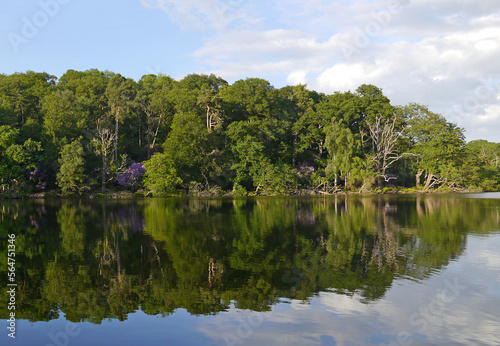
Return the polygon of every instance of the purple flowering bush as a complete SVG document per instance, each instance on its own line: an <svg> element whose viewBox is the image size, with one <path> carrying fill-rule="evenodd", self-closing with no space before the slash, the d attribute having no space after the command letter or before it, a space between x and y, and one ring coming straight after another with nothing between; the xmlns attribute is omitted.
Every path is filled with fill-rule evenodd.
<svg viewBox="0 0 500 346"><path fill-rule="evenodd" d="M39 168L36 168L35 170L28 173L28 180L34 184L35 186L35 190L38 191L43 191L46 189L48 182L48 175Z"/></svg>
<svg viewBox="0 0 500 346"><path fill-rule="evenodd" d="M145 174L146 170L142 163L132 163L130 167L126 170L118 174L117 178L117 182L119 185L129 189L134 190L138 188L140 182Z"/></svg>
<svg viewBox="0 0 500 346"><path fill-rule="evenodd" d="M300 163L296 166L295 170L299 178L304 181L307 182L310 180L311 176L314 172L315 170L313 166L310 166L308 162L305 161Z"/></svg>

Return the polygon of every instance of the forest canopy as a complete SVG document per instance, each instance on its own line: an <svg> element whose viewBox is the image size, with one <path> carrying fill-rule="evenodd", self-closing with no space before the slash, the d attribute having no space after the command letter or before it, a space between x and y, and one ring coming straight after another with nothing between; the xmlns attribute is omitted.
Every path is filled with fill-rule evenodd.
<svg viewBox="0 0 500 346"><path fill-rule="evenodd" d="M276 88L264 79L248 78L231 84L216 75L191 74L179 81L164 75L145 75L138 82L116 73L93 69L85 71L69 70L60 77L30 71L0 76L0 197L17 197L37 193L85 194L89 191L137 191L150 195L222 195L318 193L383 191L389 189L432 191L494 191L500 188L500 144L481 140L466 142L463 129L422 105L413 103L403 106L392 105L381 89L373 85L362 85L353 92L320 93L301 85Z"/></svg>

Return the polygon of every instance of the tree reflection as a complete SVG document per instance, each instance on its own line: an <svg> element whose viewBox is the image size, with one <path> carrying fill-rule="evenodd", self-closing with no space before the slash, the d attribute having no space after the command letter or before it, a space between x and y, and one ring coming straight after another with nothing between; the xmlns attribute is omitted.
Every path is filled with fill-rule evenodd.
<svg viewBox="0 0 500 346"><path fill-rule="evenodd" d="M106 318L126 319L128 314L141 309L146 313L167 315L182 307L194 315L213 314L226 310L232 302L238 308L266 311L282 298L307 300L319 292L330 290L341 294L360 295L365 303L381 298L398 276L422 281L463 253L468 234L498 231L500 201L489 199L470 199L446 196L388 197L337 197L324 198L190 199L154 199L139 201L5 201L0 206L0 234L16 233L16 256L18 292L16 317L36 321L46 321L57 318L62 311L68 320L99 323ZM2 318L7 317L7 295L2 293L0 311ZM7 239L2 237L1 255L7 257ZM1 263L2 277L6 278L7 263Z"/></svg>

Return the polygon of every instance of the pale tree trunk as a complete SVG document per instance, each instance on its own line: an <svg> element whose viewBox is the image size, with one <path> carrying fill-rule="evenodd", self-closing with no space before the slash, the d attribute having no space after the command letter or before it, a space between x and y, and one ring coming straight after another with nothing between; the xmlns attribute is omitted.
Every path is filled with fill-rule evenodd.
<svg viewBox="0 0 500 346"><path fill-rule="evenodd" d="M140 149L142 145L142 126L140 122L139 124L139 134L138 143Z"/></svg>
<svg viewBox="0 0 500 346"><path fill-rule="evenodd" d="M387 174L388 169L396 162L405 156L414 154L409 153L397 154L397 143L402 134L401 132L395 129L396 121L397 118L395 114L392 120L388 119L382 123L382 116L377 116L373 124L367 123L369 131L369 138L364 139L365 135L362 131L361 134L361 139L362 143L371 143L373 156L373 160L375 164L375 171L378 176L376 180L376 183L379 188L382 188L384 183L396 178Z"/></svg>
<svg viewBox="0 0 500 346"><path fill-rule="evenodd" d="M151 136L148 130L147 139L147 156L148 160L150 159L151 141Z"/></svg>
<svg viewBox="0 0 500 346"><path fill-rule="evenodd" d="M206 120L207 130L209 134L211 131L211 119L210 112L210 108L207 104L207 109Z"/></svg>
<svg viewBox="0 0 500 346"><path fill-rule="evenodd" d="M102 162L101 179L101 188L103 193L105 193L106 172L107 167L106 166L106 159L104 155L102 157Z"/></svg>
<svg viewBox="0 0 500 346"><path fill-rule="evenodd" d="M431 185L433 177L434 177L432 173L428 172L427 175L426 181L424 187L424 191L427 191Z"/></svg>
<svg viewBox="0 0 500 346"><path fill-rule="evenodd" d="M424 170L418 170L416 174L416 189L418 189L420 185L420 180L422 173L423 175Z"/></svg>
<svg viewBox="0 0 500 346"><path fill-rule="evenodd" d="M295 167L296 159L296 152L297 138L297 134L295 134L294 137L292 152L292 167Z"/></svg>
<svg viewBox="0 0 500 346"><path fill-rule="evenodd" d="M155 143L158 135L159 129L161 122L161 121L163 114L160 114L159 121L158 119L158 124L154 135L152 144L151 145L151 149L154 149Z"/></svg>
<svg viewBox="0 0 500 346"><path fill-rule="evenodd" d="M115 127L115 137L116 139L114 145L114 156L115 162L118 162L118 147L119 129L119 120L120 108L118 108L116 116Z"/></svg>
<svg viewBox="0 0 500 346"><path fill-rule="evenodd" d="M92 144L94 147L95 153L102 158L101 182L101 186L102 192L105 192L106 176L108 166L107 161L108 155L112 153L111 150L116 139L114 133L110 130L101 126L102 119L98 120L97 133L98 137L92 138Z"/></svg>

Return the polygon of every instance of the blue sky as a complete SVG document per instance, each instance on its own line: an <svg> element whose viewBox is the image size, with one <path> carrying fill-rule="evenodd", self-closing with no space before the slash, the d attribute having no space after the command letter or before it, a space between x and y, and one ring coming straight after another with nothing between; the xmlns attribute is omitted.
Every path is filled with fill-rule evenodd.
<svg viewBox="0 0 500 346"><path fill-rule="evenodd" d="M328 93L355 89L363 83L370 83L382 88L393 104L400 105L417 102L425 105L466 129L467 140L482 138L500 143L500 1L496 0L339 0L280 0L270 1L216 0L34 0L13 1L0 0L2 5L0 17L0 74L30 70L47 72L59 77L68 69L85 70L91 68L114 71L137 80L146 73L162 73L178 79L189 73L214 73L230 82L247 77L260 77L268 80L277 88L290 84L307 83L309 88Z"/></svg>

